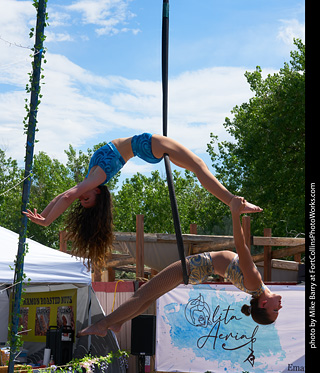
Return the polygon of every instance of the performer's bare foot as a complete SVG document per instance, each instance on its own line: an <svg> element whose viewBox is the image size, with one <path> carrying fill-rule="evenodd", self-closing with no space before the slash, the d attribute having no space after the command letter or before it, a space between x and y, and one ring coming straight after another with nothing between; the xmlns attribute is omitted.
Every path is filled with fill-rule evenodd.
<svg viewBox="0 0 320 373"><path fill-rule="evenodd" d="M240 212L243 213L250 213L261 212L264 210L258 206L257 206L246 201L245 200L245 205L242 211Z"/></svg>
<svg viewBox="0 0 320 373"><path fill-rule="evenodd" d="M244 199L243 200L244 204L240 212L241 214L248 213L252 213L261 212L264 210L258 206L255 205L248 202ZM230 208L232 208L232 203L236 201L235 200L239 198L244 198L242 197L234 196L231 200L230 204Z"/></svg>

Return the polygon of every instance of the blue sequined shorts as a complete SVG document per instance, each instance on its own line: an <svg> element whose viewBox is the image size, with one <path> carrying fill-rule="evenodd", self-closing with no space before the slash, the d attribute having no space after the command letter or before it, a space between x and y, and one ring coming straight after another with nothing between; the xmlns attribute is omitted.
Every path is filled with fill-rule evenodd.
<svg viewBox="0 0 320 373"><path fill-rule="evenodd" d="M212 261L209 253L202 253L194 255L186 257L189 271L189 284L196 285L205 282L209 276L214 274L214 269Z"/></svg>
<svg viewBox="0 0 320 373"><path fill-rule="evenodd" d="M133 136L131 142L132 149L134 156L137 156L143 160L149 163L157 163L161 161L162 157L161 158L157 158L153 155L152 150L151 142L152 134L148 133L144 133L142 134Z"/></svg>

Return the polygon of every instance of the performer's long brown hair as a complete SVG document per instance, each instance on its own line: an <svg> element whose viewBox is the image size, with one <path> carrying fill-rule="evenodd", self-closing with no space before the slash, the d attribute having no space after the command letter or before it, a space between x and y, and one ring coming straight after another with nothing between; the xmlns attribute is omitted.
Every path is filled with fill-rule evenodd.
<svg viewBox="0 0 320 373"><path fill-rule="evenodd" d="M90 269L94 266L98 268L102 269L111 253L113 238L113 228L112 201L110 193L107 186L99 186L101 193L96 195L96 205L90 208L84 208L80 203L80 201L76 201L71 208L66 220L67 239L72 241L72 254L83 259L84 264Z"/></svg>

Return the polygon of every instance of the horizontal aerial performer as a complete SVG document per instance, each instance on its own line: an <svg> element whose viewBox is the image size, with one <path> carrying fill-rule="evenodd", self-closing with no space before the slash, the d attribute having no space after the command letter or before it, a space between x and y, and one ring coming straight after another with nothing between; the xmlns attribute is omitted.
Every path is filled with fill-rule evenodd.
<svg viewBox="0 0 320 373"><path fill-rule="evenodd" d="M98 268L102 268L110 255L112 247L113 235L112 201L111 196L106 184L125 164L132 157L137 156L149 163L157 163L161 161L164 154L168 154L174 164L190 171L194 172L200 182L207 190L221 201L230 206L235 196L222 185L209 170L203 160L178 142L165 136L144 133L136 136L116 139L98 149L91 157L88 172L84 180L72 188L55 197L42 212L38 213L36 208L32 211L28 209L24 214L33 222L42 226L48 226L71 206L73 202L78 201L72 207L67 219L67 227L68 237L73 243L73 254L86 259L89 269L93 264ZM245 201L241 206L241 213L249 213L262 212L261 208Z"/></svg>
<svg viewBox="0 0 320 373"><path fill-rule="evenodd" d="M271 292L268 288L262 281L261 276L252 260L249 248L246 246L244 235L240 221L240 215L242 211L246 209L246 201L241 197L233 197L230 206L232 216L234 241L237 253L229 251L209 252L190 256L186 258L189 278L189 283L195 285L206 281L209 275L216 274L222 276L233 283L236 287L252 296L250 306L246 304L242 306L241 311L247 316L251 315L254 321L260 324L271 324L277 319L279 311L282 308L281 303L281 296ZM105 336L109 329L115 332L119 332L123 323L141 314L158 298L183 283L181 262L177 261L164 269L149 281L143 285L125 302L114 311L96 323L87 327L77 334L78 337L89 335Z"/></svg>

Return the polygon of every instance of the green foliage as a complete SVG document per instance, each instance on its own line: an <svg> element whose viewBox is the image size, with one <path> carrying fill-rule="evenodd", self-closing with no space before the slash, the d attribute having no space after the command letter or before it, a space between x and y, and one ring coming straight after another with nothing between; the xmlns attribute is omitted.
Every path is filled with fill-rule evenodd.
<svg viewBox="0 0 320 373"><path fill-rule="evenodd" d="M20 223L20 216L21 196L22 190L21 186L16 186L20 182L23 177L23 171L19 169L16 161L11 158L6 159L5 152L0 149L0 225L6 227L11 230L17 231Z"/></svg>
<svg viewBox="0 0 320 373"><path fill-rule="evenodd" d="M294 40L298 50L291 53L291 66L286 62L279 73L262 78L262 70L258 66L254 72L246 72L246 77L251 89L256 95L247 102L233 108L234 119L226 118L224 125L228 132L235 138L236 142L223 142L218 144L218 154L213 148L218 139L212 135L208 150L217 172L217 178L232 192L243 195L246 199L264 208L264 212L254 217L254 227L259 228L260 235L262 226L274 228L274 235L287 235L291 233L304 232L304 207L305 169L304 164L305 150L305 48L301 40Z"/></svg>
<svg viewBox="0 0 320 373"><path fill-rule="evenodd" d="M128 364L127 361L129 354L125 351L119 350L116 352L110 352L105 356L95 356L87 355L80 359L74 359L65 365L59 366L53 365L47 368L40 368L39 371L43 373L50 373L57 372L61 373L63 372L74 373L78 372L81 373L85 372L90 373L94 372L96 367L102 372L108 372L108 366L113 363L117 359L119 359L120 365L126 368Z"/></svg>
<svg viewBox="0 0 320 373"><path fill-rule="evenodd" d="M121 189L114 197L114 218L115 230L120 231L136 231L136 214L144 214L144 224L145 232L150 233L174 233L174 228L167 183L166 179L162 179L158 171L151 172L151 177L147 177L139 173L124 182ZM221 223L221 217L217 214L221 209L221 205L218 201L199 185L197 179L193 173L186 171L183 178L181 172L173 171L173 178L180 219L181 229L183 233L189 233L191 223L197 223L199 233L212 233L212 230L216 224Z"/></svg>
<svg viewBox="0 0 320 373"><path fill-rule="evenodd" d="M30 192L29 205L32 208L36 208L40 212L48 205L51 200L65 190L69 189L75 185L72 175L68 168L55 159L51 159L48 155L41 151L39 154L34 156L33 174L33 181ZM49 229L45 229L39 225L30 223L28 225L28 233L29 237L37 237L37 241L54 248L59 248L59 230L63 230L63 217L60 217L50 225Z"/></svg>

